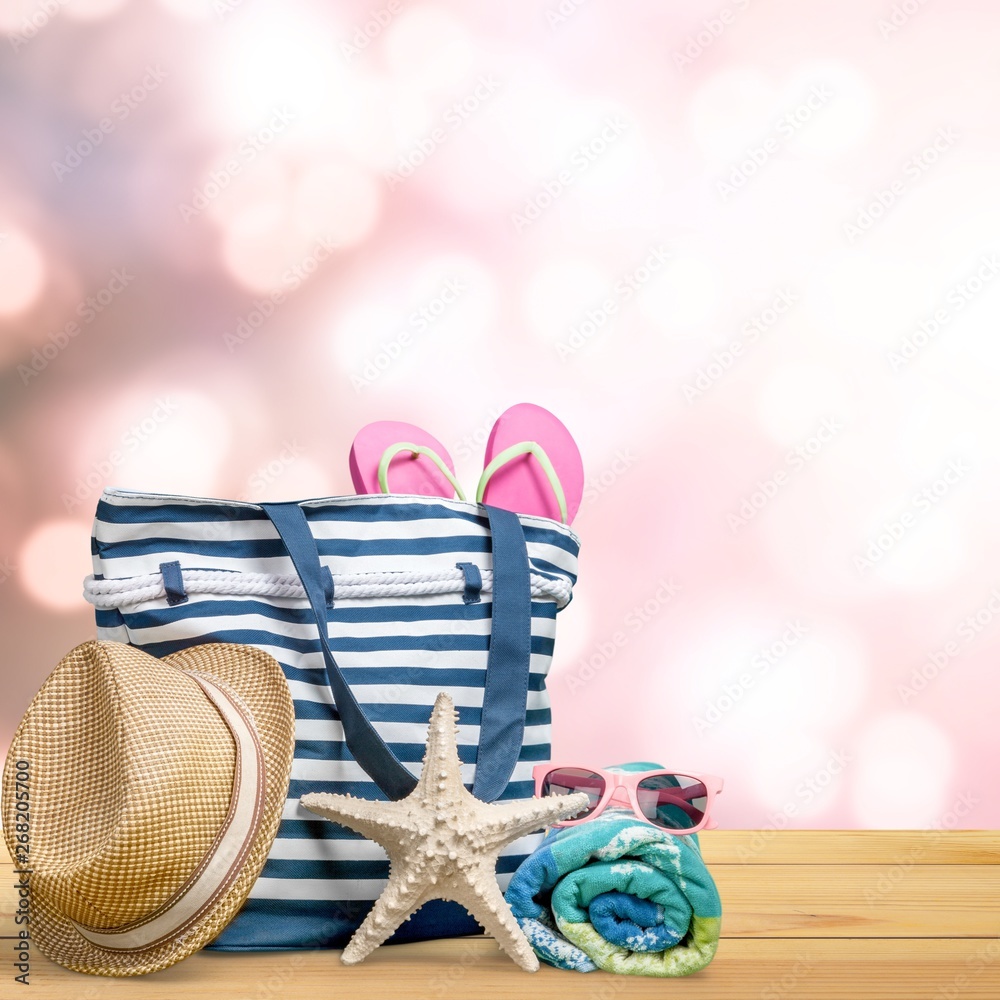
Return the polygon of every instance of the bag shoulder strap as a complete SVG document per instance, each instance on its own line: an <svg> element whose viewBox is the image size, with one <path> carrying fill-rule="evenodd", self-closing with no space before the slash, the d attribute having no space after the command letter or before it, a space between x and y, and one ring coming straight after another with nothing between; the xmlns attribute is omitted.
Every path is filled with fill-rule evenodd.
<svg viewBox="0 0 1000 1000"><path fill-rule="evenodd" d="M324 580L317 547L303 510L296 502L260 504L285 544L304 589L316 621L329 684L343 726L346 744L354 757L387 796L393 800L403 798L415 788L417 780L395 756L373 727L358 703L333 655L329 642Z"/></svg>
<svg viewBox="0 0 1000 1000"><path fill-rule="evenodd" d="M504 791L519 757L524 733L531 647L531 608L530 573L523 530L516 513L485 505L492 537L493 563L492 618L476 772L472 793L484 801L493 801ZM317 624L328 679L350 752L389 799L405 798L415 786L416 780L379 736L358 703L330 649L326 608L326 585L316 543L303 510L296 502L260 504L286 547L299 576Z"/></svg>
<svg viewBox="0 0 1000 1000"><path fill-rule="evenodd" d="M530 572L523 528L516 514L501 508L486 506L492 538L493 576L492 624L489 647L476 772L472 792L482 801L492 801L499 797L507 785L520 755L524 734L531 648L531 607Z"/></svg>

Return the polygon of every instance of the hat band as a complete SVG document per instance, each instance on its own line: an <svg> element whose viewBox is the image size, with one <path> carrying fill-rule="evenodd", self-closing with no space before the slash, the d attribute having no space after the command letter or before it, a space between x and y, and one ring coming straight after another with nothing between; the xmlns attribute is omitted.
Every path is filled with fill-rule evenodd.
<svg viewBox="0 0 1000 1000"><path fill-rule="evenodd" d="M73 921L76 930L94 945L110 950L135 951L154 947L180 935L197 922L228 888L240 871L256 835L263 811L265 767L261 746L253 724L243 707L226 691L205 677L190 671L185 671L200 685L219 712L233 735L236 749L236 761L232 797L226 818L209 850L187 882L167 901L151 914L110 931L87 928Z"/></svg>

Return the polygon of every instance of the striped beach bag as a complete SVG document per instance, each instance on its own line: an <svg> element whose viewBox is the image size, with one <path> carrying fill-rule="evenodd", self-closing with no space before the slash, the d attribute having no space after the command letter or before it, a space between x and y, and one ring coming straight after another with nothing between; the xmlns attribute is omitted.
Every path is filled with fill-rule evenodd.
<svg viewBox="0 0 1000 1000"><path fill-rule="evenodd" d="M431 709L438 691L448 691L457 709L464 780L483 801L532 797L532 766L550 758L550 707L545 681L553 649L556 613L569 602L576 577L578 538L558 522L458 500L402 495L337 497L293 503L254 504L108 489L99 501L92 539L94 574L85 582L85 596L96 607L98 638L129 643L159 657L202 643L227 642L255 645L278 659L285 673L296 709L296 745L289 792L276 840L247 904L211 946L230 951L344 946L386 884L389 862L380 846L299 806L306 792L336 792L377 799L406 796L419 774ZM479 933L477 923L456 903L433 901L422 908L392 939L398 941ZM501 888L540 838L534 834L510 845L499 860Z"/></svg>

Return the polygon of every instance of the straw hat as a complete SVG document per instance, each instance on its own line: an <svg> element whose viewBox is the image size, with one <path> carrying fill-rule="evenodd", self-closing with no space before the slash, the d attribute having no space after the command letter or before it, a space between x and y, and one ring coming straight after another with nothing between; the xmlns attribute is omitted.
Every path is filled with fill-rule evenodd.
<svg viewBox="0 0 1000 1000"><path fill-rule="evenodd" d="M127 645L93 640L75 648L58 665L33 700L12 741L3 774L2 811L5 841L19 868L29 869L30 935L44 955L75 971L112 976L136 975L162 969L195 952L216 937L242 906L261 870L274 838L287 793L294 746L293 704L281 668L273 658L252 646L211 643L158 659ZM17 836L27 826L27 851Z"/></svg>

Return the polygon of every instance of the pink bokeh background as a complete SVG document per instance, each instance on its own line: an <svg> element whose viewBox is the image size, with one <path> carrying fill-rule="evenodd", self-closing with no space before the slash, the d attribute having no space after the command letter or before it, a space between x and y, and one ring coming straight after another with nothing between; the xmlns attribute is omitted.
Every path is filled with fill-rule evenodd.
<svg viewBox="0 0 1000 1000"><path fill-rule="evenodd" d="M463 483L474 488L492 421L507 405L528 399L553 409L578 436L590 479L576 527L583 539L580 585L561 622L551 680L557 758L599 763L645 758L726 777L717 817L722 827L999 827L1000 672L999 392L1000 119L996 115L998 10L984 2L694 3L466 2L279 3L274 0L4 0L0 13L0 618L4 639L0 750L43 679L66 650L94 633L79 582L89 570L89 524L102 485L258 500L349 493L347 451L358 427L379 418L415 421L449 445Z"/></svg>

